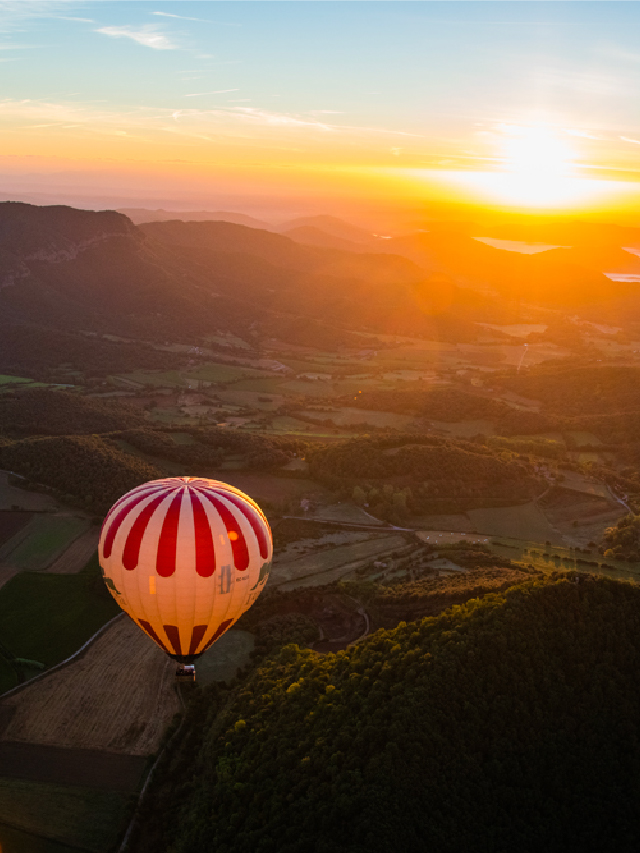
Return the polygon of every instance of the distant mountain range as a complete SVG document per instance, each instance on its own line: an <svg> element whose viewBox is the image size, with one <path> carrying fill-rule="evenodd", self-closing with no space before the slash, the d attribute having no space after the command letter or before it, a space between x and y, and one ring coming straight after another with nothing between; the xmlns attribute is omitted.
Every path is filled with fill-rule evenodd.
<svg viewBox="0 0 640 853"><path fill-rule="evenodd" d="M347 341L352 332L388 333L451 340L475 340L482 330L475 323L518 322L522 306L562 309L626 321L640 317L636 283L611 282L604 274L613 265L629 273L640 272L640 259L608 241L620 233L604 230L602 240L528 256L487 246L457 229L440 228L385 240L331 216L292 220L277 228L250 227L200 214L200 221L161 218L167 211L156 211L158 219L137 226L122 213L84 211L62 206L40 207L22 203L0 203L0 316L3 322L38 324L48 328L105 332L145 339L196 341L220 327L302 343Z"/></svg>

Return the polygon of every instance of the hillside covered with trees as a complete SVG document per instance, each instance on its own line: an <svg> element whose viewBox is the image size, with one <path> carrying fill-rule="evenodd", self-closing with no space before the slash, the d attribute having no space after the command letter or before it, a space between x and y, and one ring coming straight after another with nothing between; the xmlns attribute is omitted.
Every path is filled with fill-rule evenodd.
<svg viewBox="0 0 640 853"><path fill-rule="evenodd" d="M104 514L120 496L141 483L162 477L164 473L152 464L118 449L98 436L87 436L83 435L26 439L15 441L0 439L0 468L17 473L26 479L20 485L46 486L62 497L85 506L90 511Z"/></svg>
<svg viewBox="0 0 640 853"><path fill-rule="evenodd" d="M308 454L312 476L334 488L353 489L348 493L359 503L365 502L374 507L381 503L398 504L397 509L415 512L452 511L473 506L480 500L496 504L531 500L541 489L527 460L519 460L509 451L496 451L482 444L437 438L421 435L408 435L373 439L361 438L328 446ZM402 492L405 498L393 497Z"/></svg>
<svg viewBox="0 0 640 853"><path fill-rule="evenodd" d="M162 850L183 853L210 850L232 853L304 853L315 851L337 853L498 851L635 851L640 841L636 804L640 788L640 684L636 676L640 659L640 589L623 583L572 574L530 579L503 592L475 598L438 616L380 631L343 652L323 656L291 645L267 660L228 694L209 687L197 693L181 737L158 770L154 790L146 802L142 835L135 848L140 853Z"/></svg>

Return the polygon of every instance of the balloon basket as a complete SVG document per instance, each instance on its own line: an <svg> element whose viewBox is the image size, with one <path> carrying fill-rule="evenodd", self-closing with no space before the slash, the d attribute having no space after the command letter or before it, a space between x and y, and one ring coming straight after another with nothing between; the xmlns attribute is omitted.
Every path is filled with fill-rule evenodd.
<svg viewBox="0 0 640 853"><path fill-rule="evenodd" d="M182 684L195 683L195 665L178 665L176 672L176 683Z"/></svg>

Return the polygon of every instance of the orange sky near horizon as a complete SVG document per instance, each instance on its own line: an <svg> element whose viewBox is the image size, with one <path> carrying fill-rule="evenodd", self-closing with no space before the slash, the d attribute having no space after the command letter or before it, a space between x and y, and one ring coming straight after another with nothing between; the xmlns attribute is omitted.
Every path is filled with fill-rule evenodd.
<svg viewBox="0 0 640 853"><path fill-rule="evenodd" d="M0 9L0 72L5 72L4 98L0 103L0 192L115 196L149 202L166 197L215 208L219 198L270 197L332 213L332 205L366 206L471 205L496 210L633 218L640 201L640 124L635 94L640 83L640 56L633 47L640 30L640 13L631 4L443 3L308 3L116 2L57 0L43 4L26 1Z"/></svg>

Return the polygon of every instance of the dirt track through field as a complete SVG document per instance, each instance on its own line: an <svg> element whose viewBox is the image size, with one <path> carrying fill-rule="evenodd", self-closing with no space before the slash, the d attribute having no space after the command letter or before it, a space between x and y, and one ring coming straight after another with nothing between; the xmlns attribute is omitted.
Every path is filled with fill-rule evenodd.
<svg viewBox="0 0 640 853"><path fill-rule="evenodd" d="M115 621L77 660L0 702L0 708L7 706L15 707L15 711L0 740L82 749L104 750L108 752L142 756L153 753L173 715L179 711L179 702L174 687L174 664L127 616Z"/></svg>
<svg viewBox="0 0 640 853"><path fill-rule="evenodd" d="M62 555L59 556L51 565L48 570L49 572L67 574L79 572L85 567L97 549L99 540L100 530L96 527L79 536Z"/></svg>

